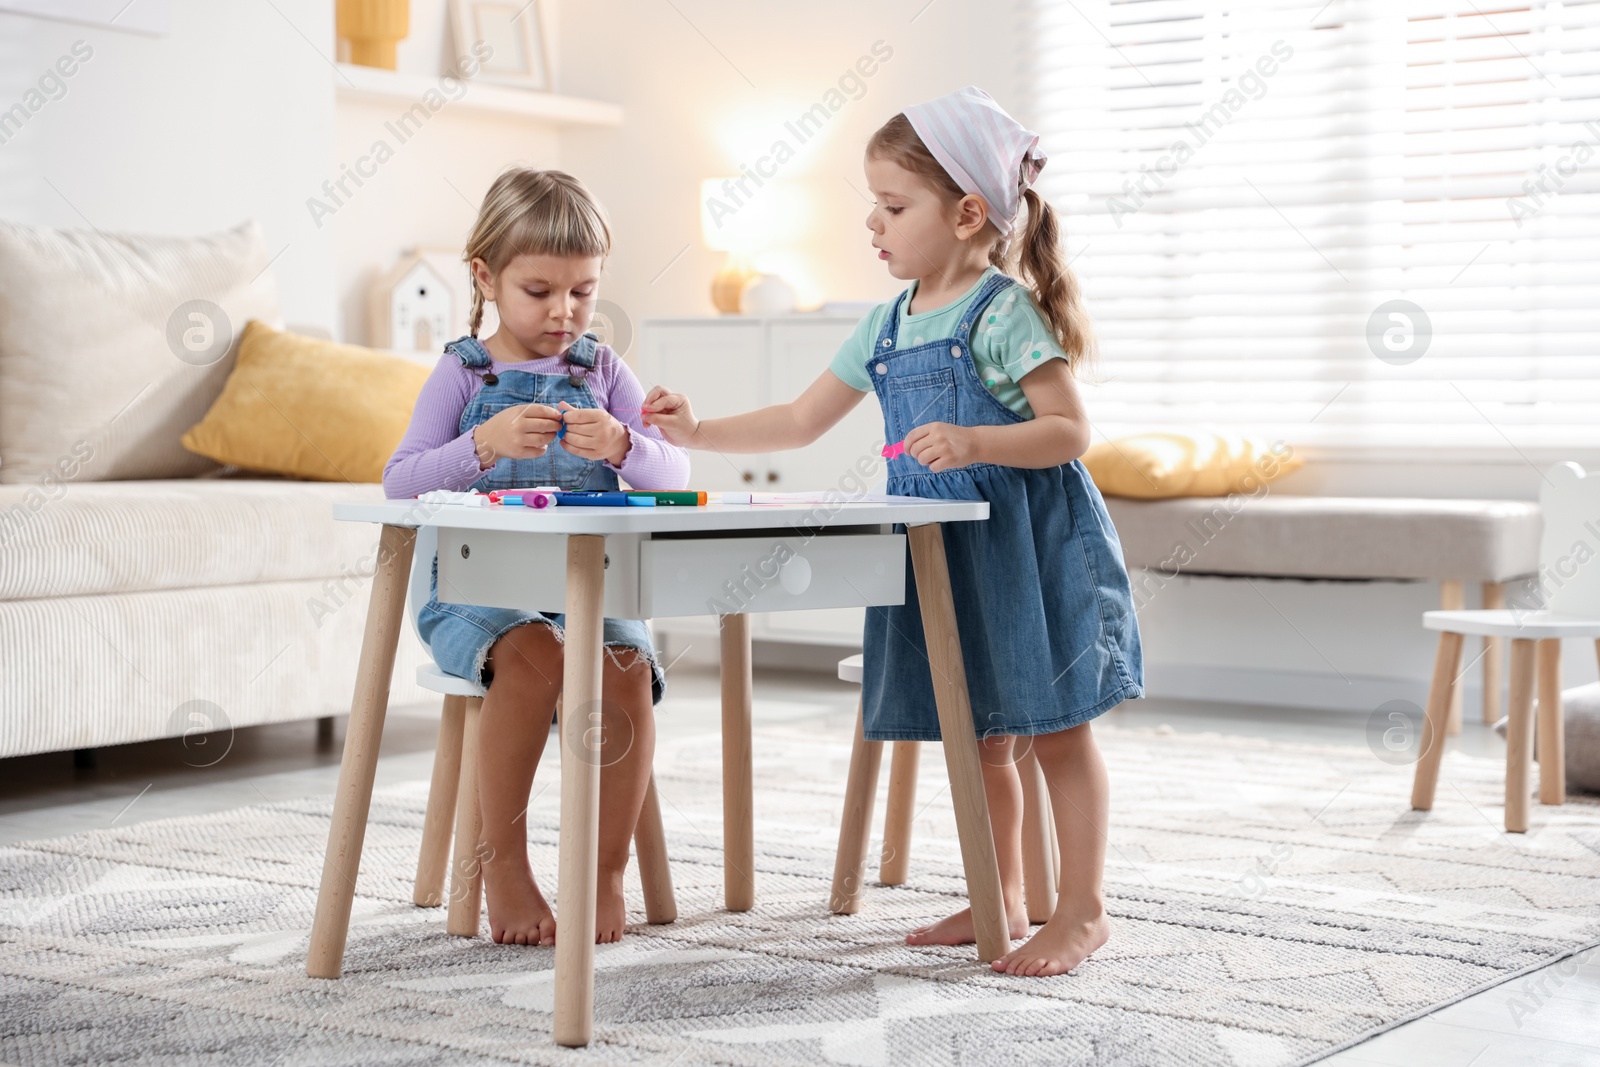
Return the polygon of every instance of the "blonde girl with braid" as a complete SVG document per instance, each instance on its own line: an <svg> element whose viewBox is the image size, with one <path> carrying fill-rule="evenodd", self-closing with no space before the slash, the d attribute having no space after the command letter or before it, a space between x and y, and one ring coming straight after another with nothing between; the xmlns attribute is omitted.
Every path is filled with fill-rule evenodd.
<svg viewBox="0 0 1600 1067"><path fill-rule="evenodd" d="M611 238L604 212L579 180L558 170L513 169L496 178L487 193L463 254L474 285L469 334L449 344L418 398L407 433L384 470L386 496L405 499L427 491L557 486L566 490L619 488L619 476L636 489L682 490L688 478L688 454L640 421L643 389L621 357L588 331ZM557 920L536 882L528 855L525 813L563 678L563 615L462 604L438 587L435 557L430 600L418 610L418 629L441 670L487 686L479 726L478 770L483 821L483 871L490 928L496 943L551 945L557 936ZM649 630L643 621L606 618L603 625L602 733L597 941L617 941L627 923L622 880L650 772L654 746L653 710L666 686ZM487 302L496 306L499 325L487 339L478 338ZM526 565L561 568L563 559L529 559Z"/></svg>

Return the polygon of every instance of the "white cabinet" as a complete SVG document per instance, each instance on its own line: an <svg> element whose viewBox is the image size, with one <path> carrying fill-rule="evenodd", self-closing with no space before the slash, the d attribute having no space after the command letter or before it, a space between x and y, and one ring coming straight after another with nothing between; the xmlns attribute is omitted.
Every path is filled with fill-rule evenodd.
<svg viewBox="0 0 1600 1067"><path fill-rule="evenodd" d="M700 419L737 414L794 399L822 373L858 321L855 317L798 314L765 318L738 316L646 320L641 324L638 373L646 389L658 383L689 396ZM876 396L869 393L839 424L808 448L775 453L731 454L692 450L690 489L801 492L836 489L848 495L881 490L887 475L881 452L884 425ZM862 608L828 608L750 615L753 638L840 645L860 645L863 620ZM657 633L712 633L715 621L702 618L660 619L654 625Z"/></svg>

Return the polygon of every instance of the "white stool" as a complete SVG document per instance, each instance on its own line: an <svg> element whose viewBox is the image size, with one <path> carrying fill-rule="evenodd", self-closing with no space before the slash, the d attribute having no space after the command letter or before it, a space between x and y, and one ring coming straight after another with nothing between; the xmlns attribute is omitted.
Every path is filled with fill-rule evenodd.
<svg viewBox="0 0 1600 1067"><path fill-rule="evenodd" d="M858 912L883 743L866 740L860 701L850 763L829 909L838 915ZM1045 923L1055 911L1059 878L1059 851L1047 786L1030 745L1016 760L1023 787L1023 857L1026 906L1030 923ZM878 880L885 885L900 885L906 881L913 820L920 741L893 741L889 791ZM860 684L863 673L863 655L857 654L838 661L838 678Z"/></svg>
<svg viewBox="0 0 1600 1067"><path fill-rule="evenodd" d="M479 934L482 902L482 873L478 851L482 830L477 777L478 722L485 689L472 681L442 672L432 661L417 669L417 684L444 695L444 699L413 895L415 905L434 908L442 904L446 865L451 871L447 932L472 938ZM648 921L653 924L672 923L677 916L658 798L652 774L634 835ZM418 529L405 613L415 632L417 610L429 599L432 563L437 550L437 528L424 526ZM454 825L454 858L450 856L452 821Z"/></svg>

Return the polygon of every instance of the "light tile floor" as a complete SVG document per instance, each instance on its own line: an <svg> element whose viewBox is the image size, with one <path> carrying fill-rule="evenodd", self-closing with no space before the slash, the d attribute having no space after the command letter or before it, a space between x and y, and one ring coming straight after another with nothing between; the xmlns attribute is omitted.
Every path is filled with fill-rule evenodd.
<svg viewBox="0 0 1600 1067"><path fill-rule="evenodd" d="M315 725L309 722L237 730L232 737L211 734L202 747L173 740L101 749L93 769L77 768L68 752L0 760L0 842L8 843L166 817L219 811L246 804L333 793L344 724L340 719L333 746L318 748ZM1600 1067L1600 949L1579 967L1557 965L1439 1010L1322 1061L1333 1067ZM1355 745L1367 743L1367 720L1362 715L1170 700L1144 700L1109 712L1106 721L1127 726L1169 725L1180 732L1213 732L1301 742ZM817 728L847 738L853 726L858 689L822 673L757 669L754 713L758 720L815 721ZM379 785L429 777L438 716L436 705L393 708L387 719L377 777ZM716 736L718 682L713 668L687 664L674 668L669 693L657 713L662 737ZM1469 723L1458 744L1473 755L1498 756L1504 745L1483 726Z"/></svg>

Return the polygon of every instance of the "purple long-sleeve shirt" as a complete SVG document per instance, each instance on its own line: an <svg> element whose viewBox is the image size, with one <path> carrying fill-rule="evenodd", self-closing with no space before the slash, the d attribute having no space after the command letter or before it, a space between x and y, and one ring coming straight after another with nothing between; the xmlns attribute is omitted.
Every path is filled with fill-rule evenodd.
<svg viewBox="0 0 1600 1067"><path fill-rule="evenodd" d="M403 500L431 490L465 491L482 476L471 433L457 433L463 410L483 384L481 377L465 368L458 357L448 352L442 356L418 396L406 434L385 467L383 481L386 497ZM605 464L635 489L680 490L687 486L690 463L687 451L665 441L657 430L643 426L640 409L645 393L631 369L606 345L597 346L595 366L585 378L600 407L609 411L627 428L631 443L621 465ZM513 363L492 360L491 369L496 374L512 371L565 375L568 367L560 356Z"/></svg>

